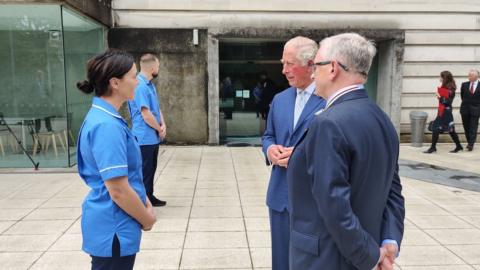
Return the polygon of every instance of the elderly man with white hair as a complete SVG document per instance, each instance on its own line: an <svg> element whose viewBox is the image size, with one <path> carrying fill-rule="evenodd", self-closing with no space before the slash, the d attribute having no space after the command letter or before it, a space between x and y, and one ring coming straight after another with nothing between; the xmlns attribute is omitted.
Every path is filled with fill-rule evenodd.
<svg viewBox="0 0 480 270"><path fill-rule="evenodd" d="M266 157L267 165L272 165L271 175L267 195L267 204L269 208L272 248L272 270L288 270L289 247L290 233L286 175L288 163L293 147L302 136L309 125L314 113L325 106L325 100L314 94L315 86L312 76L314 65L313 61L318 48L317 43L309 38L299 36L290 40L285 44L281 61L283 65L282 71L291 87L278 94L273 98L267 120L267 127L262 139L263 151Z"/></svg>
<svg viewBox="0 0 480 270"><path fill-rule="evenodd" d="M398 170L399 140L395 129L388 116L368 97L364 86L376 49L373 43L356 33L348 33L330 37L322 40L315 58L315 70L316 94L327 100L326 108L318 112L305 135L295 146L288 165L287 175L291 231L290 246L290 270L316 270L393 269L393 262L398 252L403 235L405 210Z"/></svg>

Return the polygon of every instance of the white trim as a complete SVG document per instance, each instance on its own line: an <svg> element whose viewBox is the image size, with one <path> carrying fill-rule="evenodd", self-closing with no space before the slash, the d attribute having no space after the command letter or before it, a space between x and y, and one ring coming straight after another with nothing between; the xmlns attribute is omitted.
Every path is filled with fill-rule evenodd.
<svg viewBox="0 0 480 270"><path fill-rule="evenodd" d="M122 168L129 167L126 165L120 165L116 166L113 166L105 168L99 171L101 173L105 171L113 169Z"/></svg>
<svg viewBox="0 0 480 270"><path fill-rule="evenodd" d="M92 103L92 107L99 109L113 116L119 118L123 118L117 114L112 113L105 109L97 105L93 104Z"/></svg>
<svg viewBox="0 0 480 270"><path fill-rule="evenodd" d="M363 85L359 84L361 85L354 85L348 86L344 88L340 89L327 99L327 103L324 110L328 109L337 99L346 94L353 91L364 88Z"/></svg>

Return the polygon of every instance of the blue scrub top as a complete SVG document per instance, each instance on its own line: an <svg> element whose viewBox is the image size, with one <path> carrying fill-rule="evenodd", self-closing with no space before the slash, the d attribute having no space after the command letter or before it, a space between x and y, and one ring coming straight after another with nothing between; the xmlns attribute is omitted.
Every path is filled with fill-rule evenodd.
<svg viewBox="0 0 480 270"><path fill-rule="evenodd" d="M132 122L132 133L137 138L139 145L152 145L159 144L161 140L157 131L148 125L144 120L141 114L141 108L144 107L150 110L159 124L161 119L160 108L157 93L154 84L147 80L143 74L139 73L137 76L138 82L137 89L136 87L134 100L128 101L128 105Z"/></svg>
<svg viewBox="0 0 480 270"><path fill-rule="evenodd" d="M139 196L142 202L146 203L146 196L142 173L142 162L140 148L125 122L112 105L100 98L94 96L92 106L84 120L79 135L77 147L78 169L80 176L91 189L84 201L82 207L82 218L81 222L83 241L83 250L90 255L101 257L112 257L112 243L115 234L118 238L121 246L120 256L133 255L139 251L141 236L141 225L113 202L106 187L104 182L116 177L127 176L130 185Z"/></svg>

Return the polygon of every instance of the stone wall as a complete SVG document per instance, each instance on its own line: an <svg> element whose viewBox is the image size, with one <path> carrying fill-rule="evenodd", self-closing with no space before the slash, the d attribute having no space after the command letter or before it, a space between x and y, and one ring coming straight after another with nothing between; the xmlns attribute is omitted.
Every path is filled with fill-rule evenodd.
<svg viewBox="0 0 480 270"><path fill-rule="evenodd" d="M208 79L207 70L207 30L199 30L199 45L193 45L193 29L172 30L119 28L109 29L108 38L109 47L123 49L133 54L137 60L143 53L153 53L158 56L160 63L159 75L155 82L159 96L161 109L167 125L167 142L172 143L204 144L208 141L207 84Z"/></svg>

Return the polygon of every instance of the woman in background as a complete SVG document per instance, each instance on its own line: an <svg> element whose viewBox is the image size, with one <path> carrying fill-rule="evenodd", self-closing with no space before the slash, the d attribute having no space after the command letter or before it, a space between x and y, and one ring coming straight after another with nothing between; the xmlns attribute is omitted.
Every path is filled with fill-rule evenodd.
<svg viewBox="0 0 480 270"><path fill-rule="evenodd" d="M438 100L438 110L436 119L433 121L432 130L432 143L429 149L424 152L429 154L437 151L436 146L438 140L439 134L444 132L448 132L456 145L455 149L449 151L452 153L456 153L463 150L463 148L455 131L454 121L452 111L452 103L455 96L456 84L450 71L442 71L440 74L440 78L441 86L437 90L436 96Z"/></svg>
<svg viewBox="0 0 480 270"><path fill-rule="evenodd" d="M156 219L151 203L146 196L143 181L140 149L126 122L118 113L119 108L125 101L133 99L135 88L137 84L136 69L133 58L130 54L120 51L107 51L90 59L87 64L87 80L77 83L77 87L83 92L88 94L94 92L95 96L90 109L84 120L80 130L77 148L78 166L79 175L91 189L84 201L82 208L82 224L83 250L92 257L92 270L129 270L133 269L136 254L139 250L142 229L146 231L151 229Z"/></svg>

